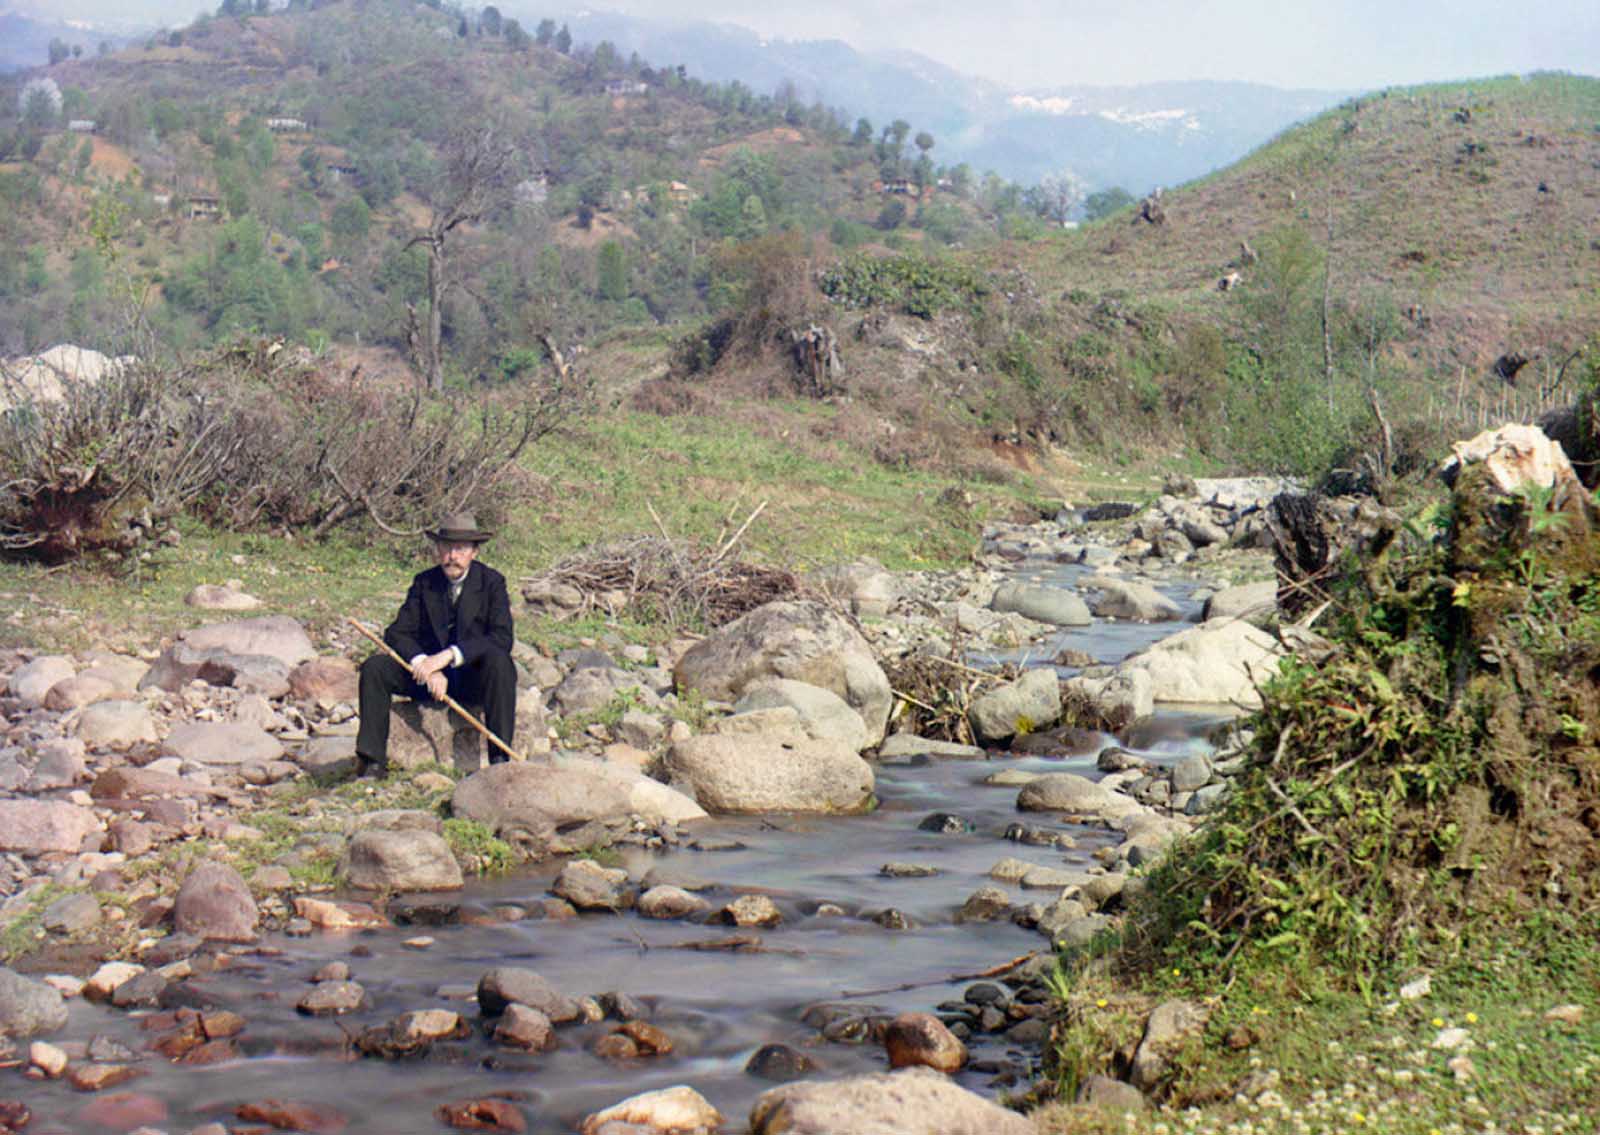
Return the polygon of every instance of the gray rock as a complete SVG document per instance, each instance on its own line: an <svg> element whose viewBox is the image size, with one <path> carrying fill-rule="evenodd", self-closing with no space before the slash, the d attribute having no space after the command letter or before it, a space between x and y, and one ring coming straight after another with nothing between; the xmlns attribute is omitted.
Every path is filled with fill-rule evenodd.
<svg viewBox="0 0 1600 1135"><path fill-rule="evenodd" d="M539 1011L555 1024L577 1020L581 1009L576 1001L558 992L545 978L530 969L515 967L495 967L482 975L477 988L477 998L481 1013L487 1017L501 1016L511 1004L520 1004Z"/></svg>
<svg viewBox="0 0 1600 1135"><path fill-rule="evenodd" d="M223 611L244 611L257 609L262 605L261 599L231 587L211 584L198 584L186 595L184 601L186 605L204 610Z"/></svg>
<svg viewBox="0 0 1600 1135"><path fill-rule="evenodd" d="M967 899L954 918L957 923L992 921L1007 917L1011 908L1010 896L1000 888L992 886L982 886Z"/></svg>
<svg viewBox="0 0 1600 1135"><path fill-rule="evenodd" d="M57 900L46 907L41 916L41 924L47 932L69 935L85 931L99 924L101 917L100 903L90 894L72 894Z"/></svg>
<svg viewBox="0 0 1600 1135"><path fill-rule="evenodd" d="M827 1081L807 1081L783 1085L761 1094L749 1114L752 1135L886 1135L1034 1135L1033 1121L957 1085L941 1073L917 1066L890 1073Z"/></svg>
<svg viewBox="0 0 1600 1135"><path fill-rule="evenodd" d="M645 687L637 677L626 671L608 667L586 667L573 670L552 690L549 700L552 707L565 716L593 713L604 708L620 695L628 695L639 699L646 705L656 705L655 695Z"/></svg>
<svg viewBox="0 0 1600 1135"><path fill-rule="evenodd" d="M286 616L267 616L204 626L187 631L179 636L180 640L198 651L219 650L231 655L262 655L274 658L283 664L286 671L316 656L314 646L298 622Z"/></svg>
<svg viewBox="0 0 1600 1135"><path fill-rule="evenodd" d="M85 745L80 738L50 740L40 746L38 760L27 782L27 791L34 792L71 787L89 778L84 759Z"/></svg>
<svg viewBox="0 0 1600 1135"><path fill-rule="evenodd" d="M23 977L8 968L0 967L0 1033L19 1039L39 1033L57 1030L68 1022L68 1010L59 992L45 985Z"/></svg>
<svg viewBox="0 0 1600 1135"><path fill-rule="evenodd" d="M893 696L887 679L863 636L845 619L821 603L810 601L777 601L751 611L690 648L673 669L679 691L696 690L714 700L733 701L762 678L789 678L833 691L860 714L867 728L867 744L875 744L882 739Z"/></svg>
<svg viewBox="0 0 1600 1135"><path fill-rule="evenodd" d="M665 736L666 728L656 715L637 709L630 709L624 713L617 728L617 736L626 743L644 751L649 751Z"/></svg>
<svg viewBox="0 0 1600 1135"><path fill-rule="evenodd" d="M1150 675L1155 702L1223 703L1253 708L1260 705L1258 684L1275 674L1282 650L1278 643L1265 633L1243 621L1222 620L1209 622L1181 631L1122 663L1119 670L1145 669Z"/></svg>
<svg viewBox="0 0 1600 1135"><path fill-rule="evenodd" d="M1062 773L1043 776L1024 786L1019 792L1017 807L1023 811L1055 811L1092 815L1108 819L1143 811L1142 807L1130 798L1108 791L1100 785L1076 774Z"/></svg>
<svg viewBox="0 0 1600 1135"><path fill-rule="evenodd" d="M1148 1108L1148 1104L1141 1092L1132 1085L1101 1074L1090 1074L1080 1084L1076 1102L1082 1105L1105 1110L1142 1112Z"/></svg>
<svg viewBox="0 0 1600 1135"><path fill-rule="evenodd" d="M646 890L639 898L637 904L638 913L643 917L666 920L688 918L705 912L710 909L710 903L679 887L668 885L659 885Z"/></svg>
<svg viewBox="0 0 1600 1135"><path fill-rule="evenodd" d="M315 985L300 998L296 1005L297 1012L312 1016L335 1016L357 1011L367 1004L367 997L364 989L359 983L352 981L325 981Z"/></svg>
<svg viewBox="0 0 1600 1135"><path fill-rule="evenodd" d="M238 765L250 763L264 763L278 759L283 755L283 746L278 740L256 726L237 722L195 722L178 726L170 732L164 743L165 751L183 760L197 764L220 765Z"/></svg>
<svg viewBox="0 0 1600 1135"><path fill-rule="evenodd" d="M1080 581L1079 586L1085 589L1095 589L1098 593L1089 606L1096 617L1151 622L1171 621L1181 617L1182 611L1178 604L1149 585L1108 575L1096 575Z"/></svg>
<svg viewBox="0 0 1600 1135"><path fill-rule="evenodd" d="M44 707L53 712L66 712L98 702L120 696L116 687L106 679L90 675L80 674L62 680L50 688L44 699Z"/></svg>
<svg viewBox="0 0 1600 1135"><path fill-rule="evenodd" d="M1159 1083L1166 1070L1170 1056L1188 1037L1198 1034L1205 1026L1209 1013L1201 1004L1184 1000L1173 1000L1158 1005L1147 1020L1144 1032L1134 1056L1130 1072L1130 1083L1141 1090L1149 1090Z"/></svg>
<svg viewBox="0 0 1600 1135"><path fill-rule="evenodd" d="M597 761L555 760L550 763L510 762L494 765L459 781L452 797L452 814L460 818L477 820L532 851L547 846L556 829L576 826L591 821L620 820L636 815L654 824L702 818L706 813L688 797L633 770Z"/></svg>
<svg viewBox="0 0 1600 1135"><path fill-rule="evenodd" d="M554 1046L555 1041L551 1019L540 1010L514 1002L507 1005L496 1026L493 1035L497 1043L534 1052L543 1052Z"/></svg>
<svg viewBox="0 0 1600 1135"><path fill-rule="evenodd" d="M1064 695L1080 700L1093 708L1108 725L1119 730L1154 713L1153 686L1149 674L1145 670L1134 669L1103 675L1081 675L1065 680L1062 684Z"/></svg>
<svg viewBox="0 0 1600 1135"><path fill-rule="evenodd" d="M42 800L13 799L0 801L0 850L31 854L50 852L78 852L87 837L100 831L100 823L92 810L61 800L46 801Z"/></svg>
<svg viewBox="0 0 1600 1135"><path fill-rule="evenodd" d="M345 779L355 774L358 770L354 737L324 736L312 739L299 754L297 760L302 770L314 778L331 781Z"/></svg>
<svg viewBox="0 0 1600 1135"><path fill-rule="evenodd" d="M858 753L868 745L868 730L862 717L833 691L792 679L768 678L751 683L734 706L735 713L788 706L795 710L802 728L814 740L840 742Z"/></svg>
<svg viewBox="0 0 1600 1135"><path fill-rule="evenodd" d="M192 870L178 891L173 912L174 924L178 933L191 934L202 939L231 942L251 942L255 940L259 913L247 885L237 871L221 863L204 862Z"/></svg>
<svg viewBox="0 0 1600 1135"><path fill-rule="evenodd" d="M1215 619L1242 619L1259 627L1267 627L1277 620L1276 594L1277 586L1275 579L1234 586L1218 591L1207 600L1203 609L1203 619L1207 621Z"/></svg>
<svg viewBox="0 0 1600 1135"><path fill-rule="evenodd" d="M1073 898L1063 898L1056 901L1041 912L1036 923L1036 929L1053 940L1061 936L1069 925L1088 916L1089 912L1083 903Z"/></svg>
<svg viewBox="0 0 1600 1135"><path fill-rule="evenodd" d="M920 737L909 733L896 733L885 738L878 750L878 756L881 760L914 757L923 755L961 759L982 759L986 753L982 748Z"/></svg>
<svg viewBox="0 0 1600 1135"><path fill-rule="evenodd" d="M26 663L13 672L8 683L8 692L30 708L42 707L49 690L59 682L73 677L78 672L71 658L59 655L44 655Z"/></svg>
<svg viewBox="0 0 1600 1135"><path fill-rule="evenodd" d="M664 764L668 777L689 787L700 805L713 813L803 812L835 814L861 812L870 805L875 781L872 769L850 746L836 742L813 740L798 732L748 736L700 735L676 742L669 748Z"/></svg>
<svg viewBox="0 0 1600 1135"><path fill-rule="evenodd" d="M1171 777L1172 788L1176 792L1192 792L1202 787L1210 781L1212 772L1211 764L1205 755L1196 753L1183 758L1173 767Z"/></svg>
<svg viewBox="0 0 1600 1135"><path fill-rule="evenodd" d="M420 832L442 835L444 831L442 819L433 812L420 809L383 809L358 815L356 822L356 831Z"/></svg>
<svg viewBox="0 0 1600 1135"><path fill-rule="evenodd" d="M1184 806L1184 814L1193 816L1204 815L1219 808L1229 792L1229 786L1226 782L1208 785L1196 790Z"/></svg>
<svg viewBox="0 0 1600 1135"><path fill-rule="evenodd" d="M142 678L149 671L149 665L140 659L124 655L109 653L99 653L89 656L90 665L81 673L81 677L102 679L111 683L119 696L127 697L135 694Z"/></svg>
<svg viewBox="0 0 1600 1135"><path fill-rule="evenodd" d="M1027 671L1023 676L975 699L968 715L978 740L987 743L1000 743L1020 733L1031 733L1048 727L1057 721L1061 714L1060 686L1054 670L1047 666Z"/></svg>
<svg viewBox="0 0 1600 1135"><path fill-rule="evenodd" d="M78 737L91 749L124 749L138 743L156 741L158 737L154 721L143 701L117 699L98 702L84 708L79 715L76 727Z"/></svg>
<svg viewBox="0 0 1600 1135"><path fill-rule="evenodd" d="M360 830L351 838L340 863L340 873L350 885L362 889L386 891L443 891L460 889L464 884L461 870L448 844L440 835L424 830L380 830Z"/></svg>
<svg viewBox="0 0 1600 1135"><path fill-rule="evenodd" d="M1053 936L1053 941L1060 947L1071 949L1080 949L1086 947L1103 931L1112 925L1112 919L1106 915L1095 913L1066 921Z"/></svg>
<svg viewBox="0 0 1600 1135"><path fill-rule="evenodd" d="M992 610L1003 613L1014 612L1032 620L1057 626L1086 626L1092 623L1091 613L1081 596L1068 590L1013 581L1008 581L997 589L990 605Z"/></svg>
<svg viewBox="0 0 1600 1135"><path fill-rule="evenodd" d="M628 892L628 874L625 870L605 868L591 860L577 859L566 864L552 886L552 893L570 903L579 910L598 910L619 911L630 905L631 897Z"/></svg>

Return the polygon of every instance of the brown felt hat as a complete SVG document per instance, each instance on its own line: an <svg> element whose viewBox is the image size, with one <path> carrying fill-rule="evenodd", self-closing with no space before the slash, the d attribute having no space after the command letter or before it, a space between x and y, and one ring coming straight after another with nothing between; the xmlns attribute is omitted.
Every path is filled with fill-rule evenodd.
<svg viewBox="0 0 1600 1135"><path fill-rule="evenodd" d="M448 514L442 519L436 530L426 531L425 535L432 540L440 542L458 542L481 543L488 541L494 534L479 530L475 516L469 512Z"/></svg>

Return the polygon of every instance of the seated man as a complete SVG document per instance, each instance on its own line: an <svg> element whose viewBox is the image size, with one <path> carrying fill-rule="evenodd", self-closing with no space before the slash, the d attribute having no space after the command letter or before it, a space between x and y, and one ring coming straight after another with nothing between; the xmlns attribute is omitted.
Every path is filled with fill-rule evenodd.
<svg viewBox="0 0 1600 1135"><path fill-rule="evenodd" d="M441 699L446 693L464 705L482 705L487 728L509 746L512 740L515 720L516 674L510 655L513 639L508 591L502 574L475 560L478 548L491 534L479 531L472 513L448 515L436 531L426 533L433 540L438 566L415 575L405 601L384 635L385 641L410 664L407 669L385 653L373 655L361 665L359 708L360 723L356 746L361 776L385 776L392 696ZM508 759L496 746L489 746L491 764Z"/></svg>

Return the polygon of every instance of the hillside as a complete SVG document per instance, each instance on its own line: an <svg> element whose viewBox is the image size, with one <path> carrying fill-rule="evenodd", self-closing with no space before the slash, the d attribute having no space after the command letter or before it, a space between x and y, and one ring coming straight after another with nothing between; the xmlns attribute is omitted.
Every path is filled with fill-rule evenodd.
<svg viewBox="0 0 1600 1135"><path fill-rule="evenodd" d="M518 351L541 333L571 345L617 328L705 316L720 295L711 253L720 243L782 228L829 234L842 243L982 240L995 226L971 197L934 185L942 171L903 133L891 139L854 134L834 112L696 80L600 45L581 51L506 21L488 24L425 5L334 3L262 16L212 16L100 58L67 59L17 78L0 125L0 191L10 208L2 235L21 253L0 277L0 350L15 355L66 338L99 347L129 295L144 297L147 316L162 341L186 349L244 332L409 347L408 312L427 309L426 256L414 239L451 192L451 152L487 130L504 156L482 211L452 232L443 343L461 379L512 376L527 364ZM29 114L20 95L25 83L47 81L57 93ZM1021 208L1018 191L996 185L1011 209ZM66 130L69 121L93 122L93 136ZM905 194L885 194L883 181L904 181Z"/></svg>

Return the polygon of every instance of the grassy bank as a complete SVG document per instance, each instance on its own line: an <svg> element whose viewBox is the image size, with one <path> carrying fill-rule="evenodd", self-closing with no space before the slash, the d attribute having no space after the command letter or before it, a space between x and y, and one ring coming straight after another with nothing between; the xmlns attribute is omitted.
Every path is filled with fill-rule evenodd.
<svg viewBox="0 0 1600 1135"><path fill-rule="evenodd" d="M831 431L831 406L798 404L753 408L748 417L660 416L622 411L582 420L548 437L526 456L516 501L485 558L512 578L543 568L577 547L627 536L659 533L697 541L726 540L765 502L738 545L744 557L797 571L870 554L894 569L948 566L967 558L986 519L1038 516L1041 503L1080 491L1099 495L1149 492L1148 476L1076 470L1073 484L1022 471L989 475L985 480L887 467ZM324 635L347 614L382 623L393 616L411 572L424 564L422 543L374 536L357 526L319 542L270 532L232 533L189 521L181 523L181 542L113 575L82 564L48 567L23 561L0 562L0 645L49 649L150 649L164 636L212 617L183 606L183 596L196 584L237 580L271 612L290 613Z"/></svg>

